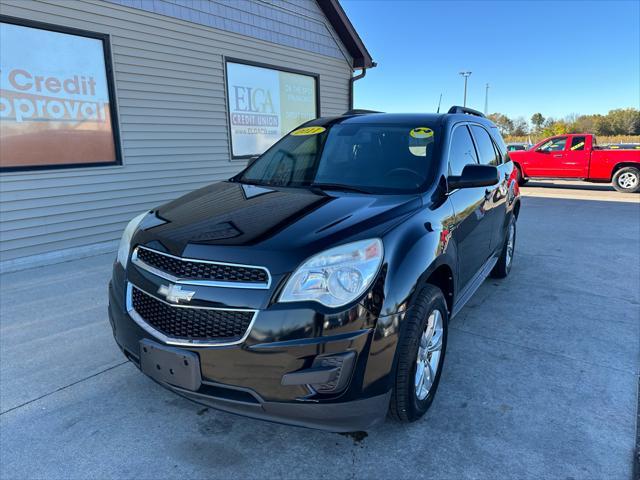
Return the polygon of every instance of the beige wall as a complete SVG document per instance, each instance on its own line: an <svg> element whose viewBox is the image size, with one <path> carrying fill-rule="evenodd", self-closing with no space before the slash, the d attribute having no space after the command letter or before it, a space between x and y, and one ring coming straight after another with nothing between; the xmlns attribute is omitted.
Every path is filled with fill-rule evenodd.
<svg viewBox="0 0 640 480"><path fill-rule="evenodd" d="M276 44L250 37L100 0L57 1L49 0L1 0L1 14L109 34L111 41L123 159L123 166L8 173L2 174L0 180L0 266L6 271L24 263L24 257L37 255L32 261L50 262L61 255L112 249L127 221L138 213L206 184L230 177L243 167L244 163L230 160L222 60L226 56L316 73L320 76L321 114L326 115L340 114L348 109L348 82L351 72L348 60ZM312 1L304 4L310 9L318 6ZM344 52L343 46L330 36L340 50ZM308 16L305 21L322 21Z"/></svg>

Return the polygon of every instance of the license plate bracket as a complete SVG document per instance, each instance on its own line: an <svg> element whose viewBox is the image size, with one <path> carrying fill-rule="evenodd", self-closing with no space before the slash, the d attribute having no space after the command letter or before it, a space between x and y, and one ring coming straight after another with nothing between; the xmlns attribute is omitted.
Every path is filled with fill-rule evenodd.
<svg viewBox="0 0 640 480"><path fill-rule="evenodd" d="M193 391L197 391L200 387L202 382L199 357L196 353L173 347L162 345L147 339L140 340L140 365L143 373L160 382L166 383L177 387Z"/></svg>

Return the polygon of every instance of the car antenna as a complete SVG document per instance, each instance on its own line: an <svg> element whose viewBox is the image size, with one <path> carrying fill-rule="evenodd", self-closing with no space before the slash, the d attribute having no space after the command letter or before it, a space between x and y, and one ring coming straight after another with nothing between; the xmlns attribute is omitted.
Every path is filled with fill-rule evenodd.
<svg viewBox="0 0 640 480"><path fill-rule="evenodd" d="M440 111L442 97L442 93L441 92L439 99L437 110L437 113L441 112Z"/></svg>

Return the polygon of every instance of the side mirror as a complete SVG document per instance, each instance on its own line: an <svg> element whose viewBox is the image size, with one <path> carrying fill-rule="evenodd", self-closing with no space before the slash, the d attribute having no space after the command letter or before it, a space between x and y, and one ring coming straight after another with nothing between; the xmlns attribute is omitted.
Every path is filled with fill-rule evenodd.
<svg viewBox="0 0 640 480"><path fill-rule="evenodd" d="M499 181L499 174L498 170L495 166L489 165L468 164L463 169L461 175L457 176L449 176L447 180L449 189L449 191L456 189L490 186L497 184Z"/></svg>
<svg viewBox="0 0 640 480"><path fill-rule="evenodd" d="M546 154L550 153L550 151L542 148L540 148L536 149L536 152L539 153Z"/></svg>

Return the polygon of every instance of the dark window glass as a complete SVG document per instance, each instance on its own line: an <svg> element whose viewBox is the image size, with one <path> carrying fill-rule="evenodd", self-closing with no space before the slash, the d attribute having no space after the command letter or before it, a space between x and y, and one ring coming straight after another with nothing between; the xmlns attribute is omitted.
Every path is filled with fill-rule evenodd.
<svg viewBox="0 0 640 480"><path fill-rule="evenodd" d="M452 136L449 154L449 165L450 175L460 175L465 165L470 164L477 163L477 158L475 148L469 132L467 128L463 126L455 129Z"/></svg>
<svg viewBox="0 0 640 480"><path fill-rule="evenodd" d="M551 139L543 144L539 149L541 151L560 151L564 150L567 142L567 137L560 137Z"/></svg>
<svg viewBox="0 0 640 480"><path fill-rule="evenodd" d="M299 129L286 136L257 159L239 178L243 182L263 185L297 187L328 184L354 188L373 193L408 193L418 191L429 179L434 169L435 147L439 129L429 125L368 124L353 122Z"/></svg>
<svg viewBox="0 0 640 480"><path fill-rule="evenodd" d="M481 164L498 166L499 162L498 157L492 141L487 131L483 128L479 126L475 125L471 126L477 145L479 156L479 160Z"/></svg>
<svg viewBox="0 0 640 480"><path fill-rule="evenodd" d="M570 150L573 151L577 151L584 150L585 148L585 143L586 137L582 136L577 136L572 138L572 140Z"/></svg>

